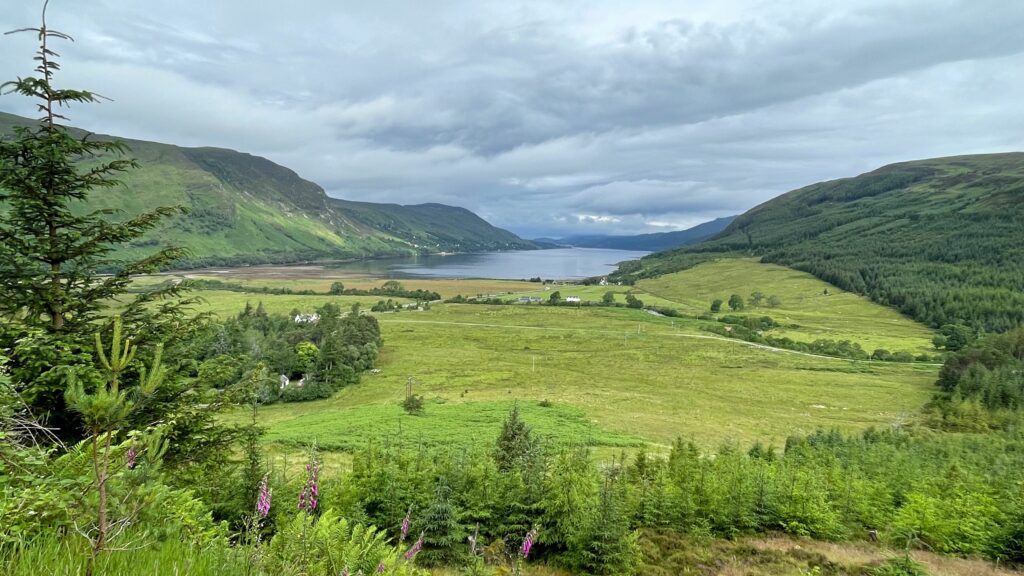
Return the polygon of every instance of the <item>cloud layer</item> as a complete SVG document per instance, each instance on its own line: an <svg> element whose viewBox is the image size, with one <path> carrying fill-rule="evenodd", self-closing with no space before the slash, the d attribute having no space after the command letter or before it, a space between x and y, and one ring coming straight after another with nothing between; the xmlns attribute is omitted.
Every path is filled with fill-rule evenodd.
<svg viewBox="0 0 1024 576"><path fill-rule="evenodd" d="M93 130L184 145L224 146L263 155L292 168L339 197L380 202L440 202L462 205L524 236L663 231L742 211L778 194L815 181L857 174L890 162L943 155L1024 149L1024 74L1024 3L1014 0L797 1L793 2L719 1L694 9L672 1L448 2L336 2L309 0L284 5L243 0L156 2L51 2L50 25L76 37L76 43L63 46L62 85L92 89L115 102L72 110L74 123ZM0 78L31 72L31 36L0 39ZM30 1L0 12L0 26L8 29L35 24L38 7ZM4 96L0 110L30 114L30 103Z"/></svg>

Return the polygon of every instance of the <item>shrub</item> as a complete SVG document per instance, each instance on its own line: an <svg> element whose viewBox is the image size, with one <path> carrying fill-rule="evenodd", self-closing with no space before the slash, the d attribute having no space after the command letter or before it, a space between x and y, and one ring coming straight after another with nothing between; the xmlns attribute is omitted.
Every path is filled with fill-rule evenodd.
<svg viewBox="0 0 1024 576"><path fill-rule="evenodd" d="M386 534L372 527L351 523L329 509L317 518L309 514L301 513L282 525L267 549L263 564L268 574L339 574L346 570L351 574L380 574L379 566L385 566L383 573L410 576L424 573L405 560L399 551L388 545Z"/></svg>
<svg viewBox="0 0 1024 576"><path fill-rule="evenodd" d="M928 573L924 565L908 557L900 557L887 560L877 567L873 568L869 571L869 576L928 576Z"/></svg>
<svg viewBox="0 0 1024 576"><path fill-rule="evenodd" d="M744 309L744 299L738 294L734 294L730 296L728 303L730 309L734 311L738 311Z"/></svg>
<svg viewBox="0 0 1024 576"><path fill-rule="evenodd" d="M402 406L406 413L410 415L422 415L424 408L424 400L422 396L414 394L409 394L402 403Z"/></svg>

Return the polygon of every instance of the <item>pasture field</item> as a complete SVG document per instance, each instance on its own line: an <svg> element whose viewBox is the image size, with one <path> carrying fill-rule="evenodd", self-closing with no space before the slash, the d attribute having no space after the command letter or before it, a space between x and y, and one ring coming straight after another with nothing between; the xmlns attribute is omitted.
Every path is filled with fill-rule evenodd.
<svg viewBox="0 0 1024 576"><path fill-rule="evenodd" d="M348 288L365 289L379 287L386 279L342 272L319 266L266 266L256 267L222 269L219 273L214 269L191 272L171 273L149 277L146 281L169 278L218 280L249 287L288 288L295 291L308 290L325 293L329 290L332 283L340 281ZM401 278L399 282L408 290L420 289L434 291L447 298L460 294L467 296L509 294L534 289L539 284L516 280Z"/></svg>
<svg viewBox="0 0 1024 576"><path fill-rule="evenodd" d="M556 284L538 288L535 283L531 289L523 292L515 293L513 297L537 297L547 300L553 292L558 291L562 299L572 296L579 297L582 302L588 302L597 303L601 302L604 295L609 292L613 293L615 303L626 304L626 293L633 292L645 305L662 306L681 309L678 303L647 292L641 288L633 286L607 285L608 286L592 285L586 286L582 285ZM691 310L685 310L686 314L691 314Z"/></svg>
<svg viewBox="0 0 1024 576"><path fill-rule="evenodd" d="M539 433L566 443L586 444L604 452L646 444L658 451L682 435L712 451L725 442L783 445L787 436L833 427L850 432L873 426L884 427L909 420L930 397L937 370L936 366L843 360L768 349L707 333L708 320L658 317L641 310L611 307L502 306L434 303L429 310L378 314L384 342L376 374L364 374L362 382L322 401L261 406L260 421L267 429L266 441L283 454L315 441L327 451L348 452L368 441L396 441L427 444L491 443L504 415L515 402ZM671 307L695 316L706 311L711 299L758 291L781 298L778 308L746 308L745 314L769 315L788 326L773 332L799 339L851 339L866 349L930 350L930 331L895 312L795 271L750 260L712 262L632 287L556 285L545 289L534 283L485 280L401 280L407 288L438 291L447 298L455 294L547 297L554 291L596 302L610 290L621 303L631 289L647 304ZM261 301L269 312L309 311L329 301L346 308L356 301L368 309L380 296L279 295L201 290L202 310L226 317ZM260 276L245 268L243 275L217 274L217 278L245 285L326 291L336 278L324 278L315 269L308 278L289 268L290 277ZM400 408L408 378L427 402L423 415L409 416ZM366 288L380 285L382 278L341 278L348 287Z"/></svg>
<svg viewBox="0 0 1024 576"><path fill-rule="evenodd" d="M683 435L712 450L724 442L783 444L786 436L831 427L852 431L901 422L917 411L930 395L937 369L922 365L857 362L760 349L736 340L720 339L699 330L696 321L663 318L625 308L460 305L436 304L428 311L378 314L385 342L376 375L365 374L360 384L344 389L331 399L306 403L278 404L260 408L260 422L268 427L267 441L292 447L315 441L326 448L346 450L371 439L406 438L413 442L491 443L510 404L516 401L539 432L600 448L615 449L636 445L638 439L657 449ZM400 408L407 378L414 378L414 391L427 399L424 415L408 416Z"/></svg>
<svg viewBox="0 0 1024 576"><path fill-rule="evenodd" d="M753 259L726 259L700 264L690 269L638 282L637 289L675 303L681 311L691 314L708 312L712 301L717 298L727 303L731 294L739 294L747 300L753 291L760 291L766 296L776 295L782 303L777 307L747 305L740 315L769 316L784 326L770 333L806 342L822 338L858 342L869 354L877 348L915 353L934 353L931 331L894 310L878 305L863 297L840 289L824 282L809 274L781 266L761 263ZM731 313L727 305L723 305L722 314Z"/></svg>
<svg viewBox="0 0 1024 576"><path fill-rule="evenodd" d="M222 319L233 316L244 309L246 302L255 307L261 302L268 313L279 313L286 314L296 309L305 312L310 312L327 303L332 303L346 309L358 302L362 308L368 309L380 300L386 300L390 297L373 296L341 296L245 293L219 290L198 290L191 293L201 298L200 302L194 307L195 311L212 313ZM394 301L402 303L412 302L412 300L391 297Z"/></svg>

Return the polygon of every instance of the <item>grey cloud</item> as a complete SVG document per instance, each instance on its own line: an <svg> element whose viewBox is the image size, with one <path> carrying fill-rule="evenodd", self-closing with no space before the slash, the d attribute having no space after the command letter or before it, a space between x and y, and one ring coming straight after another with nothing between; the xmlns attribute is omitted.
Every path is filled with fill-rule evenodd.
<svg viewBox="0 0 1024 576"><path fill-rule="evenodd" d="M435 201L464 205L495 223L526 234L658 231L740 211L790 189L822 179L853 175L889 162L936 155L1021 149L1024 142L1024 117L1017 112L1024 84L1015 72L1024 64L1024 3L1015 1L927 0L834 2L810 0L768 4L753 0L725 0L681 9L676 1L637 0L626 7L610 0L422 3L393 0L371 3L312 0L287 4L234 1L143 3L108 0L95 3L52 2L51 23L80 40L61 49L66 67L59 81L110 95L116 102L71 111L74 122L93 130L188 145L228 146L267 156L322 184L332 195L364 200L413 203ZM0 73L6 79L31 70L31 38L4 37L0 44ZM23 1L0 13L0 26L11 28L34 24L37 7ZM0 110L32 112L26 102L0 98Z"/></svg>

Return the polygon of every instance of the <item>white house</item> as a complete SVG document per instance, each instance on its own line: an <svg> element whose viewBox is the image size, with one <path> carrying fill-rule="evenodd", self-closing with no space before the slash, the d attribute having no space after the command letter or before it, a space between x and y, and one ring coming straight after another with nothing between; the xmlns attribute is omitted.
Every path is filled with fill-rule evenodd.
<svg viewBox="0 0 1024 576"><path fill-rule="evenodd" d="M580 303L581 301L580 297L576 296L569 296L564 300L568 303Z"/></svg>

